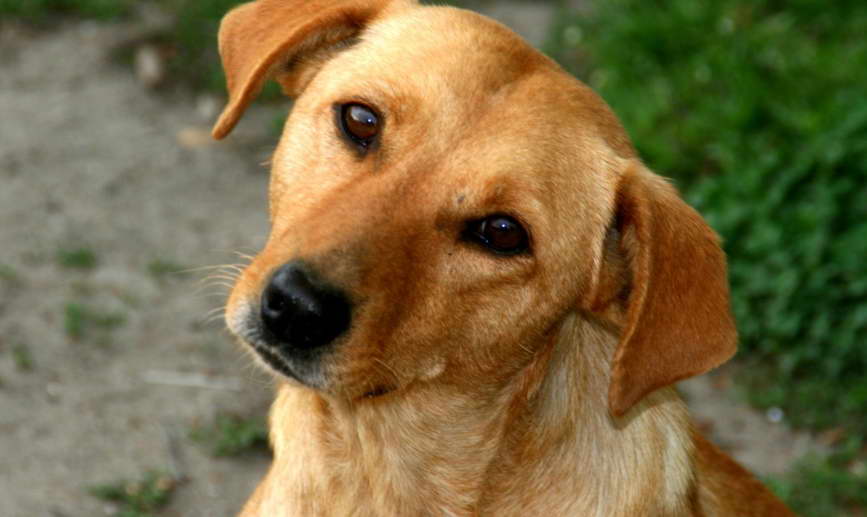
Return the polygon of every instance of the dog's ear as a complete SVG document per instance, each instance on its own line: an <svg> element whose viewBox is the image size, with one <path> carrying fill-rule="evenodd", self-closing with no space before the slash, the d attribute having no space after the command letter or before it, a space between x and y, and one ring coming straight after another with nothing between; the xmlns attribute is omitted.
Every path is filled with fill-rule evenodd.
<svg viewBox="0 0 867 517"><path fill-rule="evenodd" d="M214 138L221 139L230 133L251 101L256 97L266 81L272 77L279 81L287 95L296 96L310 78L310 65L324 62L324 55L357 36L369 23L390 9L412 4L412 0L259 0L238 6L223 17L219 32L219 49L226 78L229 97L227 105L212 130Z"/></svg>
<svg viewBox="0 0 867 517"><path fill-rule="evenodd" d="M599 310L609 303L625 303L625 319L620 340L614 355L609 390L609 409L614 416L622 416L648 393L682 379L701 374L723 363L736 352L737 335L730 309L725 257L717 236L696 211L684 202L671 185L636 162L631 162L617 189L615 216L609 233L605 262L597 282L595 308Z"/></svg>

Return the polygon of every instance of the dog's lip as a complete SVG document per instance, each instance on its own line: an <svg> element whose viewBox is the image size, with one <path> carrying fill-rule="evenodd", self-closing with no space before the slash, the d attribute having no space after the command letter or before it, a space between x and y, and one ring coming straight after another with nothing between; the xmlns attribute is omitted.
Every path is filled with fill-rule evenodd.
<svg viewBox="0 0 867 517"><path fill-rule="evenodd" d="M278 372L302 384L307 384L294 371L289 364L280 357L278 353L272 350L265 345L247 341L247 343L259 356L266 364Z"/></svg>
<svg viewBox="0 0 867 517"><path fill-rule="evenodd" d="M247 328L245 332L235 333L242 344L248 347L269 367L278 373L303 385L309 385L293 369L290 363L282 358L277 350L265 343L257 334L255 330Z"/></svg>
<svg viewBox="0 0 867 517"><path fill-rule="evenodd" d="M377 399L385 396L395 391L398 388L390 386L380 385L368 391L363 394L360 398L362 400L368 400Z"/></svg>
<svg viewBox="0 0 867 517"><path fill-rule="evenodd" d="M246 341L247 343L260 358L270 367L279 373L307 387L316 388L304 380L293 369L290 363L282 359L279 354L265 345L259 343ZM393 393L398 390L398 386L386 385L377 385L363 393L357 400L360 401L369 401L383 398Z"/></svg>

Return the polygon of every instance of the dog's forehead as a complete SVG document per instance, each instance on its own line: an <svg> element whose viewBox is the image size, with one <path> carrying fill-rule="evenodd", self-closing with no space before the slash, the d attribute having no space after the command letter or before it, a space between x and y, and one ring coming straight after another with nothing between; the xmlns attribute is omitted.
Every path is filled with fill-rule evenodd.
<svg viewBox="0 0 867 517"><path fill-rule="evenodd" d="M365 71L378 79L389 82L392 89L416 92L438 100L440 105L446 104L453 109L472 107L482 97L488 97L506 87L514 86L530 75L551 67L551 62L509 29L492 20L470 11L454 8L425 6L407 10L385 18L371 25L362 35L359 51L354 57L356 69Z"/></svg>
<svg viewBox="0 0 867 517"><path fill-rule="evenodd" d="M468 10L446 7L421 6L386 17L370 26L362 35L363 41L378 58L400 68L415 67L415 73L438 73L449 79L458 74L465 84L468 79L509 81L534 69L551 62L510 29L489 18Z"/></svg>

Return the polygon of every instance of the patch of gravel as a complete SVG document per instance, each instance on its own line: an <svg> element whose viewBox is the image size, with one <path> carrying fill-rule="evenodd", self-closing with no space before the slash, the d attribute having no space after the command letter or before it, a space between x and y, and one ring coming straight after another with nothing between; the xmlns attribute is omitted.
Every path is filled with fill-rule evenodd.
<svg viewBox="0 0 867 517"><path fill-rule="evenodd" d="M203 271L187 275L156 275L149 270L157 261L192 268L241 261L232 251L252 253L263 243L268 229L265 212L267 172L258 164L267 158L275 138L268 134L271 112L253 110L227 142L216 146L206 137L214 113L200 108L214 102L182 96L164 97L146 93L129 69L110 63L107 49L130 33L131 26L73 22L45 33L0 21L0 274L0 511L3 517L107 515L113 508L85 494L90 485L140 477L146 470L179 468L188 479L162 516L233 516L267 467L266 455L216 460L186 436L194 425L210 422L216 414L264 415L270 396L269 382L225 335L221 320L207 322L207 313L223 304L224 289L200 287ZM728 394L700 379L687 385L689 400L713 436L757 472L778 472L813 444L808 437L790 434L782 425L761 426L764 416L732 402ZM67 304L77 304L102 313L121 315L123 322L115 329L89 328L76 340L65 327ZM60 249L92 249L99 261L91 271L62 268L56 257ZM506 22L520 27L537 45L541 41L537 28L552 15L547 11L530 15L507 9ZM219 389L185 387L152 381L164 372L203 376L224 385ZM23 345L32 355L33 371L21 370L14 357Z"/></svg>

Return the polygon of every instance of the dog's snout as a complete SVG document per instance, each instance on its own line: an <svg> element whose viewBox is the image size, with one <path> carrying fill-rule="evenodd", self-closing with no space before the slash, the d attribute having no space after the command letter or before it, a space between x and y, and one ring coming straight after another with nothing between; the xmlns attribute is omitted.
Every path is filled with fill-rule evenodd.
<svg viewBox="0 0 867 517"><path fill-rule="evenodd" d="M263 291L261 301L261 316L264 327L270 335L273 346L285 346L292 350L309 350L327 345L349 328L351 313L349 301L343 293L318 281L304 265L295 262L283 265L275 272Z"/></svg>

